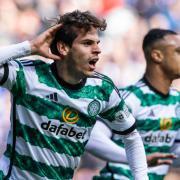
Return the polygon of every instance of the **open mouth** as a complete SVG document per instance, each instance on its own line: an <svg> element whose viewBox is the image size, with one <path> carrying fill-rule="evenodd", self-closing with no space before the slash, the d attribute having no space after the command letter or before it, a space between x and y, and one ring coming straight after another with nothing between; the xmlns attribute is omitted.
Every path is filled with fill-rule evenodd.
<svg viewBox="0 0 180 180"><path fill-rule="evenodd" d="M88 64L95 66L95 65L97 61L93 60L92 60L88 62L90 63Z"/></svg>
<svg viewBox="0 0 180 180"><path fill-rule="evenodd" d="M89 61L89 66L91 71L94 71L96 67L95 67L98 60L98 58L94 59L93 59Z"/></svg>
<svg viewBox="0 0 180 180"><path fill-rule="evenodd" d="M91 59L89 62L90 65L94 65L95 67L95 65L99 59L100 58L93 58L95 59Z"/></svg>

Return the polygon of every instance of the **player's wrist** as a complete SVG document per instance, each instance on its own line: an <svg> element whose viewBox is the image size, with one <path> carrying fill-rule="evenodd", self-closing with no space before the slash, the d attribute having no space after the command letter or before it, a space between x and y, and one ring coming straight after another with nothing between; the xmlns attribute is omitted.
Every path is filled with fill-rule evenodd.
<svg viewBox="0 0 180 180"><path fill-rule="evenodd" d="M0 59L0 64L3 64L7 62L13 60L11 59L15 59L30 55L31 53L31 47L29 41L24 41L24 42L8 46L4 47L1 48L0 53L1 54Z"/></svg>
<svg viewBox="0 0 180 180"><path fill-rule="evenodd" d="M31 54L36 54L38 50L37 51L38 47L38 46L34 40L30 41L29 41L31 52Z"/></svg>

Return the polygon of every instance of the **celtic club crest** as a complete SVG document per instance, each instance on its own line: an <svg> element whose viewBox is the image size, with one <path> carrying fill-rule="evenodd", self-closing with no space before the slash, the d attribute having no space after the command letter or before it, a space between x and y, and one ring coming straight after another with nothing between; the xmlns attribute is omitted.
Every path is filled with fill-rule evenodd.
<svg viewBox="0 0 180 180"><path fill-rule="evenodd" d="M98 114L100 110L100 102L98 100L94 100L91 102L90 103L88 106L88 114L93 117L94 116L98 115Z"/></svg>

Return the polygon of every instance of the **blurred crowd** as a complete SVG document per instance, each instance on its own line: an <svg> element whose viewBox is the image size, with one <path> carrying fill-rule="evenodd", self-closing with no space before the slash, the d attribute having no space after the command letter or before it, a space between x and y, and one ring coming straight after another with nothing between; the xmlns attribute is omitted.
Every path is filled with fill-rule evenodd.
<svg viewBox="0 0 180 180"><path fill-rule="evenodd" d="M110 76L118 87L124 87L135 82L142 77L145 69L145 62L142 50L142 39L146 32L151 28L159 27L162 28L168 28L180 32L180 1L178 0L0 0L0 46L16 43L31 39L51 25L50 21L59 15L76 9L83 10L89 10L100 17L107 19L108 28L101 36L101 43L102 54L96 70L109 76ZM9 121L10 107L10 98L8 92L2 88L0 90L0 156L5 148L5 146L8 128L10 125ZM88 176L81 178L81 174L78 174L78 180L90 178L90 174L97 173L96 169L102 166L104 162L96 159L92 156L85 154L81 166L81 170L84 166L85 174ZM180 89L180 81L178 80L173 83L174 88ZM85 172L88 168L88 173Z"/></svg>

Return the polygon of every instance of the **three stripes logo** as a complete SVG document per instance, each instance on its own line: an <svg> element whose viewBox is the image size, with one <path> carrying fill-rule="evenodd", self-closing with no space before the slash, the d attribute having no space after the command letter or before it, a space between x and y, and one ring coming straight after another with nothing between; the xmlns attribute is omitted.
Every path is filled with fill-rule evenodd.
<svg viewBox="0 0 180 180"><path fill-rule="evenodd" d="M151 117L155 117L155 115L153 111L154 110L151 110L148 116Z"/></svg>
<svg viewBox="0 0 180 180"><path fill-rule="evenodd" d="M53 101L58 102L58 100L57 93L53 93L51 94L46 96L46 98L47 98Z"/></svg>

